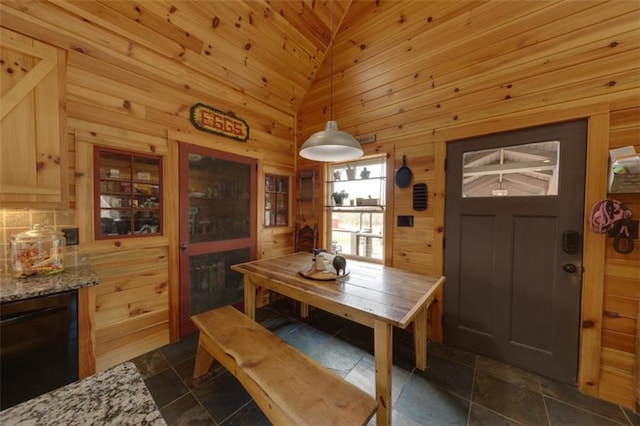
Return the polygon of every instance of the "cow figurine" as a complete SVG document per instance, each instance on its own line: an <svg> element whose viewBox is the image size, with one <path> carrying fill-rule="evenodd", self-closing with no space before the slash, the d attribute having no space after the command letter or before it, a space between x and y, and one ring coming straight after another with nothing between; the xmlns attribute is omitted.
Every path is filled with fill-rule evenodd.
<svg viewBox="0 0 640 426"><path fill-rule="evenodd" d="M338 255L334 257L333 262L333 266L335 269L338 276L347 274L346 273L346 258L342 256ZM342 271L342 273L339 272Z"/></svg>

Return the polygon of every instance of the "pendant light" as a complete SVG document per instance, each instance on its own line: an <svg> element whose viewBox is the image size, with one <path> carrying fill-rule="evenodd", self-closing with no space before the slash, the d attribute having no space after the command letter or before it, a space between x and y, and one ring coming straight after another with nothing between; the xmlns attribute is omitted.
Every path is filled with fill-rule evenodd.
<svg viewBox="0 0 640 426"><path fill-rule="evenodd" d="M350 161L358 158L363 155L363 150L360 144L354 137L347 133L339 130L337 122L333 120L333 55L334 45L333 22L333 4L334 0L331 0L331 10L330 25L331 29L330 40L330 119L326 124L324 130L312 134L304 143L301 148L299 153L301 157L311 160L325 162Z"/></svg>

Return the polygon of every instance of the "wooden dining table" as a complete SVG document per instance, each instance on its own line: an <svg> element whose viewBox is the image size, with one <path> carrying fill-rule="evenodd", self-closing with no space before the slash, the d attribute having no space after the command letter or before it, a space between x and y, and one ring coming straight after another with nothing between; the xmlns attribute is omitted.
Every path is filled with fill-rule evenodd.
<svg viewBox="0 0 640 426"><path fill-rule="evenodd" d="M392 358L393 327L405 329L412 323L417 369L426 369L427 315L430 307L440 291L445 280L443 276L419 274L374 263L351 260L347 261L347 275L332 279L321 280L305 278L301 272L305 273L311 269L313 254L300 252L292 254L232 265L230 269L244 274L244 310L246 315L255 320L256 288L267 289L301 302L302 306L313 306L372 328L374 333L375 383L375 394L378 405L376 417L377 425L391 425L392 405ZM432 323L440 324L441 306L440 302L431 309Z"/></svg>

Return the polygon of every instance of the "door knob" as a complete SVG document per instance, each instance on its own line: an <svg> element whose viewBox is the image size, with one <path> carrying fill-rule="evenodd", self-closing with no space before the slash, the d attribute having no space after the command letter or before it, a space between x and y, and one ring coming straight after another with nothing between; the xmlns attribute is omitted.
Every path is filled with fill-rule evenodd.
<svg viewBox="0 0 640 426"><path fill-rule="evenodd" d="M574 265L570 263L567 263L562 266L563 271L567 272L568 273L574 273L577 271L577 267Z"/></svg>
<svg viewBox="0 0 640 426"><path fill-rule="evenodd" d="M186 251L187 247L188 246L184 243L182 243L180 247L180 248L182 252Z"/></svg>

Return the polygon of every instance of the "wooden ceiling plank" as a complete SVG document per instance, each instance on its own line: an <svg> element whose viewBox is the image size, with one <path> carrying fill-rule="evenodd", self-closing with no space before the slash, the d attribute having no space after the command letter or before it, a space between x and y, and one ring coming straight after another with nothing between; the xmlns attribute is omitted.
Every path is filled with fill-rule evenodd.
<svg viewBox="0 0 640 426"><path fill-rule="evenodd" d="M520 78L533 72L538 73L539 69L522 62L523 50L509 49L502 45L498 45L499 51L493 51L492 59L478 61L479 67L472 66L461 70L453 63L460 62L457 56L443 54L430 60L437 65L429 67L429 75L416 73L416 67L402 66L406 71L395 69L394 73L405 74L405 78L393 80L389 75L379 74L374 81L358 84L352 84L349 88L341 87L339 80L334 90L336 97L348 90L351 94L351 98L356 100L351 109L361 109L363 104L368 104L377 98L388 99L391 93L400 96L402 90L410 90L414 92L429 91L435 87L439 89L453 90L457 81L465 80L470 85L478 88L478 84L471 84L469 79L476 75L482 76L487 85L494 85L496 77L493 73L487 73L485 68L498 69L503 74L509 73ZM591 25L574 32L574 36L568 41L568 47L558 43L556 39L542 40L526 48L528 53L527 58L534 61L539 57L546 67L553 69L568 66L567 60L572 60L577 64L594 57L578 56L579 52L595 49L601 54L615 54L609 50L604 50L600 47L607 38L622 31L626 28L637 27L637 17L627 14L611 19L611 25L599 26L594 30ZM632 48L627 44L633 42L636 36L631 36L624 40L617 38L617 50ZM508 43L517 45L521 37L512 37ZM540 39L545 33L527 35L527 37ZM430 75L443 75L436 81ZM500 51L509 51L506 55L496 54ZM572 58L562 51L567 51L576 57ZM500 75L499 79L506 81L507 77ZM601 38L602 41L593 42L594 38ZM553 54L564 57L553 58ZM313 86L308 93L313 93ZM491 56L487 51L486 56Z"/></svg>
<svg viewBox="0 0 640 426"><path fill-rule="evenodd" d="M467 84L477 89L473 93L455 92L455 83L431 89L425 85L409 87L405 90L417 95L397 93L403 100L403 105L395 105L389 102L389 97L381 96L377 101L367 102L367 108L373 110L379 107L393 107L399 110L410 110L409 105L417 103L427 103L438 109L440 113L449 113L452 117L462 107L472 101L485 99L504 100L508 95L510 99L529 93L537 88L544 87L548 89L548 82L558 78L567 78L565 74L573 72L577 80L588 78L580 64L587 62L596 63L603 61L610 61L609 56L623 57L615 62L623 70L633 66L633 53L639 48L640 36L640 30L636 30L629 33L626 39L618 39L625 50L618 53L601 47L610 45L608 40L592 42L585 54L576 49L570 50L576 57L567 57L564 51L558 54L559 57L547 56L545 60L549 69L541 74L539 67L534 67L537 71L533 73L524 70L532 68L525 64L517 68L511 68L508 73L498 76L480 74L476 79L466 77ZM344 122L349 115L361 113L362 105L358 104L348 108L336 107ZM562 72L562 76L554 75L553 72ZM502 81L501 85L495 82Z"/></svg>
<svg viewBox="0 0 640 426"><path fill-rule="evenodd" d="M278 93L287 94L286 102L290 102L289 94L305 92L311 83L305 79L298 81L292 81L298 74L291 70L272 70L274 64L262 62L253 53L255 46L251 46L251 54L243 46L235 46L230 43L222 43L210 28L202 28L205 21L202 11L193 12L194 9L186 15L186 4L180 2L181 8L175 7L171 15L172 20L190 28L195 33L205 41L201 58L197 58L195 53L187 52L182 56L181 61L197 70L206 71L220 78L230 79L240 77L245 81L235 81L241 87L250 87L246 84L253 85L260 90L266 89L269 98ZM153 2L157 7L161 7L161 2ZM210 26L211 21L206 19L206 23Z"/></svg>
<svg viewBox="0 0 640 426"><path fill-rule="evenodd" d="M138 24L148 28L154 32L177 43L185 48L199 53L202 49L203 42L188 31L188 29L180 28L168 21L163 17L155 14L146 6L152 4L152 2L143 1L115 0L110 0L106 1L101 1L102 4L118 12Z"/></svg>
<svg viewBox="0 0 640 426"><path fill-rule="evenodd" d="M607 104L631 96L640 96L640 91L637 80L637 72L632 71L622 76L618 75L618 84L612 87L608 87L602 83L607 77L588 82L581 82L570 87L563 87L553 96L547 96L541 97L538 93L509 100L509 116L516 116L522 112L544 112L551 123L559 118L554 114L558 105L564 112L573 105L580 106L587 104L592 105ZM400 114L387 118L384 122L376 121L349 123L345 126L340 126L343 130L355 135L376 132L378 140L392 140L401 136L408 137L412 135L424 133L424 112L416 111L406 115ZM439 129L486 120L500 120L504 114L504 100L482 105L470 111L462 111L457 120L448 114L429 115L429 124L435 134ZM589 99L584 99L585 87L588 87Z"/></svg>
<svg viewBox="0 0 640 426"><path fill-rule="evenodd" d="M214 42L214 35L219 35L231 45L237 45L240 50L245 50L250 46L251 56L258 54L257 58L266 64L278 64L277 69L289 73L293 72L300 75L298 83L306 87L311 83L307 77L311 68L318 63L314 56L305 52L303 48L297 46L301 39L299 33L297 39L289 39L277 29L261 15L249 8L245 2L237 1L229 3L224 7L220 7L218 3L206 2L193 4L194 9L205 15L210 25L207 29L207 41ZM217 25L214 29L212 23L217 17ZM245 56L250 55L246 51Z"/></svg>
<svg viewBox="0 0 640 426"><path fill-rule="evenodd" d="M126 54L100 44L106 34L97 28L93 33L93 38L99 41L94 41L70 32L69 28L75 29L83 24L78 21L59 27L48 22L30 15L32 8L16 9L7 6L3 10L3 25L9 28L19 28L22 32L27 31L29 35L68 50L77 50L124 69L130 70L162 82L168 86L188 91L200 86L204 92L214 84L217 88L217 94L229 102L240 105L249 104L261 99L256 92L253 97L248 89L243 91L238 88L231 88L226 85L215 85L211 77L184 67L178 63L147 50L143 47L132 47ZM273 110L290 111L289 105L277 105L270 105Z"/></svg>
<svg viewBox="0 0 640 426"><path fill-rule="evenodd" d="M304 57L312 58L314 66L318 66L325 54L327 46L320 48L306 38L296 29L290 25L284 17L278 14L276 10L272 9L267 1L263 0L259 1L248 0L243 2L247 9L253 12L254 18L257 18L256 22L263 22L261 30L268 34L272 32L279 34L273 38L276 42L280 41L286 44L288 50L297 50L301 52ZM275 27L276 31L272 31ZM268 31L270 27L272 30Z"/></svg>
<svg viewBox="0 0 640 426"><path fill-rule="evenodd" d="M278 14L282 16L287 22L307 39L311 41L318 50L325 51L328 45L330 39L329 28L320 20L314 15L312 9L305 7L296 8L296 5L303 5L304 3L293 2L285 0L271 0L269 3L270 7Z"/></svg>
<svg viewBox="0 0 640 426"><path fill-rule="evenodd" d="M105 28L114 33L136 43L154 50L168 57L177 58L185 49L182 45L128 18L115 10L95 1L71 0L58 0L55 5L60 8L72 13L85 19L93 26L99 26Z"/></svg>

